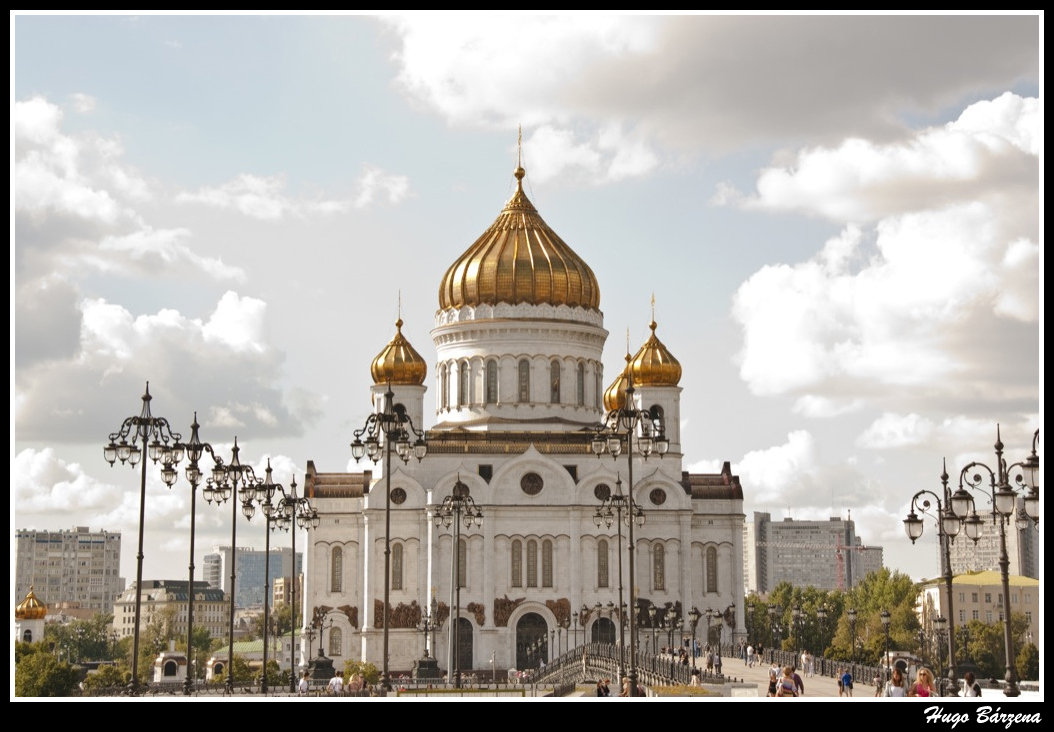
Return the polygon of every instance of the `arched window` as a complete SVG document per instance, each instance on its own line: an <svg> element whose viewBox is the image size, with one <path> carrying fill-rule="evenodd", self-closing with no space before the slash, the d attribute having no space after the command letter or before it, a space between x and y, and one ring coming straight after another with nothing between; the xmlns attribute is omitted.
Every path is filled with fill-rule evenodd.
<svg viewBox="0 0 1054 732"><path fill-rule="evenodd" d="M442 364L440 367L440 394L441 408L446 409L449 407L449 380L448 376L449 372L449 368L447 364Z"/></svg>
<svg viewBox="0 0 1054 732"><path fill-rule="evenodd" d="M609 545L606 539L602 539L598 541L597 550L597 567L598 571L597 582L599 588L607 588L609 585Z"/></svg>
<svg viewBox="0 0 1054 732"><path fill-rule="evenodd" d="M550 402L554 404L560 403L561 396L560 385L560 364L557 360L553 360L550 365L550 382L551 386L550 395Z"/></svg>
<svg viewBox="0 0 1054 732"><path fill-rule="evenodd" d="M584 406L585 402L585 363L579 362L577 366L576 391L576 402L577 406Z"/></svg>
<svg viewBox="0 0 1054 732"><path fill-rule="evenodd" d="M598 367L595 373L595 387L594 396L595 408L599 409L601 406L602 395L603 391L601 370Z"/></svg>
<svg viewBox="0 0 1054 732"><path fill-rule="evenodd" d="M462 363L459 368L458 385L458 407L469 406L469 369L467 363Z"/></svg>
<svg viewBox="0 0 1054 732"><path fill-rule="evenodd" d="M511 587L522 587L522 542L519 540L513 540L511 548Z"/></svg>
<svg viewBox="0 0 1054 732"><path fill-rule="evenodd" d="M553 587L553 544L551 540L544 540L542 546L542 586L549 588Z"/></svg>
<svg viewBox="0 0 1054 732"><path fill-rule="evenodd" d="M486 367L485 390L485 402L488 404L493 404L497 402L498 383L497 370L497 362L492 360L487 362Z"/></svg>
<svg viewBox="0 0 1054 732"><path fill-rule="evenodd" d="M530 403L530 365L528 359L522 359L518 365L518 401L521 403Z"/></svg>
<svg viewBox="0 0 1054 732"><path fill-rule="evenodd" d="M711 546L706 549L706 560L705 564L706 568L706 590L709 594L718 592L718 586L717 573L718 569L717 552L716 548Z"/></svg>
<svg viewBox="0 0 1054 732"><path fill-rule="evenodd" d="M467 588L467 544L466 539L459 539L458 552L458 567L457 569L458 587L463 588Z"/></svg>
<svg viewBox="0 0 1054 732"><path fill-rule="evenodd" d="M537 568L537 543L534 539L527 542L527 587L538 587Z"/></svg>
<svg viewBox="0 0 1054 732"><path fill-rule="evenodd" d="M33 641L32 631L30 629L26 629L23 633L23 642L28 643L32 643Z"/></svg>
<svg viewBox="0 0 1054 732"><path fill-rule="evenodd" d="M400 542L392 544L391 567L391 590L403 590L403 546Z"/></svg>
<svg viewBox="0 0 1054 732"><path fill-rule="evenodd" d="M333 548L331 555L330 580L330 592L342 592L343 564L343 549L338 546Z"/></svg>
<svg viewBox="0 0 1054 732"><path fill-rule="evenodd" d="M329 657L342 656L342 631L340 628L332 627L329 632Z"/></svg>
<svg viewBox="0 0 1054 732"><path fill-rule="evenodd" d="M653 585L655 590L665 590L665 558L664 547L660 544L656 544L653 549Z"/></svg>

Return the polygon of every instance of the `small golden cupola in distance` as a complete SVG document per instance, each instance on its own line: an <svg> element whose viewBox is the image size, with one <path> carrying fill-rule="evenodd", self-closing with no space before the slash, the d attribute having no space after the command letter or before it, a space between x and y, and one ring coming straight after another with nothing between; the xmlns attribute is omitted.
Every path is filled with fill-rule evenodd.
<svg viewBox="0 0 1054 732"><path fill-rule="evenodd" d="M401 332L403 322L400 317L396 322L397 331L394 337L371 363L371 375L375 384L408 385L419 386L423 384L427 374L427 366L423 358L412 346Z"/></svg>
<svg viewBox="0 0 1054 732"><path fill-rule="evenodd" d="M628 367L631 371L634 386L677 386L682 374L682 366L657 337L655 333L657 326L654 318L649 326L652 332L647 341L633 357L630 361Z"/></svg>

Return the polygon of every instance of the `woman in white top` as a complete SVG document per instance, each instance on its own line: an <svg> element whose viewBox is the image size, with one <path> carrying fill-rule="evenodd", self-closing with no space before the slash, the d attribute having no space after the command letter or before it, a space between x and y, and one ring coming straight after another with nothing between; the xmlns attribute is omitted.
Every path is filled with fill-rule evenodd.
<svg viewBox="0 0 1054 732"><path fill-rule="evenodd" d="M884 697L908 697L908 682L899 666L894 666L892 672L892 678L886 684Z"/></svg>

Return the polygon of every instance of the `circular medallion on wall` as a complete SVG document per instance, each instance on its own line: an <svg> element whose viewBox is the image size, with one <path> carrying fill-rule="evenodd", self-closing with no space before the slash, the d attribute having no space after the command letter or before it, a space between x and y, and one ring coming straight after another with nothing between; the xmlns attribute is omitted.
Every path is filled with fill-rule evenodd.
<svg viewBox="0 0 1054 732"><path fill-rule="evenodd" d="M664 490L660 488L656 488L651 491L649 496L651 501L654 505L662 505L666 500L666 494Z"/></svg>
<svg viewBox="0 0 1054 732"><path fill-rule="evenodd" d="M605 501L609 499L611 495L611 489L607 484L601 483L594 488L594 496L600 501Z"/></svg>
<svg viewBox="0 0 1054 732"><path fill-rule="evenodd" d="M398 487L391 490L391 503L398 505L404 503L407 497L406 491L402 488Z"/></svg>
<svg viewBox="0 0 1054 732"><path fill-rule="evenodd" d="M534 472L530 472L523 475L521 479L521 489L528 495L536 495L540 493L544 486L544 482L541 476Z"/></svg>

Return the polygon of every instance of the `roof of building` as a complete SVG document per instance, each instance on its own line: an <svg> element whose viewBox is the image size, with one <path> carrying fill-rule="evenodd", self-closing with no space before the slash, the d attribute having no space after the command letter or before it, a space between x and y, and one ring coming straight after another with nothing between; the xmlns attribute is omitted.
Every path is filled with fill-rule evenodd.
<svg viewBox="0 0 1054 732"><path fill-rule="evenodd" d="M403 322L400 317L396 322L397 332L392 339L371 363L371 375L375 384L408 385L422 386L427 374L427 366L423 358L413 347L401 332Z"/></svg>
<svg viewBox="0 0 1054 732"><path fill-rule="evenodd" d="M35 595L33 586L31 586L25 598L16 606L15 613L15 618L22 620L37 620L45 618L47 614L47 607Z"/></svg>
<svg viewBox="0 0 1054 732"><path fill-rule="evenodd" d="M743 500L743 492L739 477L731 473L730 463L725 461L719 474L691 474L686 471L682 473L682 484L689 495L694 499L724 499Z"/></svg>
<svg viewBox="0 0 1054 732"><path fill-rule="evenodd" d="M563 305L599 310L600 296L599 285L591 269L544 221L523 191L524 168L518 166L514 174L517 180L517 189L494 222L449 268L442 278L439 294L439 309L444 310L484 304L517 303Z"/></svg>
<svg viewBox="0 0 1054 732"><path fill-rule="evenodd" d="M953 577L953 585L970 585L981 586L1002 585L1001 574L993 570L985 570L983 571L960 574ZM1019 587L1035 587L1039 585L1039 580L1024 576L1011 574L1007 576L1009 585Z"/></svg>

